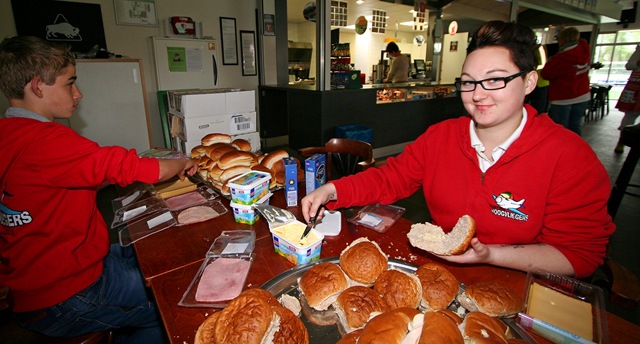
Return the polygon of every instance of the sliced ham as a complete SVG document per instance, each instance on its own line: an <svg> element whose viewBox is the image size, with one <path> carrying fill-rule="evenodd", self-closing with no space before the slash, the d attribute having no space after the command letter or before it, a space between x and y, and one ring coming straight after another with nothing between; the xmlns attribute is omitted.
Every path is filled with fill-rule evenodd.
<svg viewBox="0 0 640 344"><path fill-rule="evenodd" d="M199 282L196 292L195 299L202 302L213 302L230 300L238 296L243 291L243 285L251 265L250 261L241 259L225 258L218 258L206 267Z"/></svg>
<svg viewBox="0 0 640 344"><path fill-rule="evenodd" d="M183 224L188 224L200 222L208 220L216 217L220 214L208 206L196 206L184 210L178 214L178 223Z"/></svg>
<svg viewBox="0 0 640 344"><path fill-rule="evenodd" d="M206 200L200 193L196 191L192 191L181 195L172 197L165 200L166 203L170 210L178 210L186 208L192 205L200 204L205 202Z"/></svg>

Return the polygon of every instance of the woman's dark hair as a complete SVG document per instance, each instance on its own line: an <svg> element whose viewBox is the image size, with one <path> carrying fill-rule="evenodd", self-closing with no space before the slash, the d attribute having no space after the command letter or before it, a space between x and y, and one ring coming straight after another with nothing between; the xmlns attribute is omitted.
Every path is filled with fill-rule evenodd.
<svg viewBox="0 0 640 344"><path fill-rule="evenodd" d="M391 42L387 44L386 49L385 51L390 53L393 52L398 52L400 51L398 45L396 43L392 42Z"/></svg>
<svg viewBox="0 0 640 344"><path fill-rule="evenodd" d="M470 43L467 49L467 54L469 54L477 49L488 47L503 47L509 50L513 63L523 71L528 71L535 70L538 64L538 60L536 56L536 51L539 46L536 41L536 36L532 29L526 26L517 23L498 21L489 21L474 32Z"/></svg>

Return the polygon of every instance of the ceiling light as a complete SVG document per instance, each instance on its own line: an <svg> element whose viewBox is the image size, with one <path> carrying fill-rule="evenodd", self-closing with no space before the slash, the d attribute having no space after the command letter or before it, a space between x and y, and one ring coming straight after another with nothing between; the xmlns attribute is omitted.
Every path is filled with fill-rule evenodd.
<svg viewBox="0 0 640 344"><path fill-rule="evenodd" d="M364 0L357 0L356 3L357 4L359 5L364 3Z"/></svg>

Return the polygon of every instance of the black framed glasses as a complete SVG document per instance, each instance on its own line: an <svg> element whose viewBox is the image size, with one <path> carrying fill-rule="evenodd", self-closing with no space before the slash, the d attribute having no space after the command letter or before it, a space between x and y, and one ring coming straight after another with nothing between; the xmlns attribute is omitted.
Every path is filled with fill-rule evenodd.
<svg viewBox="0 0 640 344"><path fill-rule="evenodd" d="M480 80L476 81L470 80L461 80L461 78L456 78L455 85L458 91L463 92L471 92L475 90L477 85L480 84L484 90L495 90L502 89L506 87L507 83L529 72L528 70L524 70L512 75L505 77L497 77Z"/></svg>

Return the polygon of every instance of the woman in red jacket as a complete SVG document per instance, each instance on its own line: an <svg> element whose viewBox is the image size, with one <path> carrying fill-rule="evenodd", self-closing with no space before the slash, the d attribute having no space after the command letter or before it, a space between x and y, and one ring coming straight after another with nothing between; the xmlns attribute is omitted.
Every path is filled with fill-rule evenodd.
<svg viewBox="0 0 640 344"><path fill-rule="evenodd" d="M317 213L319 205L327 203L329 209L378 203L389 204L411 195L422 187L434 223L449 231L462 215L469 214L476 222L476 238L472 239L470 248L461 255L440 257L456 263L485 263L525 271L542 270L580 278L588 276L602 263L609 236L614 232L615 226L607 212L607 201L610 190L609 177L594 152L583 139L555 123L546 114L538 114L534 108L524 104L525 98L536 86L536 39L532 29L518 24L491 20L473 34L457 86L468 116L443 121L431 126L399 155L388 159L386 165L330 182L303 198L300 205L305 219Z"/></svg>

